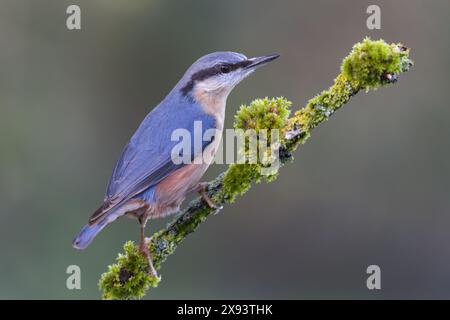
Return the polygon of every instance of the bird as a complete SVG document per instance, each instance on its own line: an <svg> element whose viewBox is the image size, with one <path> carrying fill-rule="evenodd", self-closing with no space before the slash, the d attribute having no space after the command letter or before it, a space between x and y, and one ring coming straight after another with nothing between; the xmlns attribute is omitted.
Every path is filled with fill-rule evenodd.
<svg viewBox="0 0 450 320"><path fill-rule="evenodd" d="M241 53L227 51L225 52L215 52L202 56L191 65L178 82L162 101L148 113L124 148L112 172L102 204L91 216L86 224L72 242L73 248L84 250L106 226L120 217L125 216L137 219L140 226L140 239L139 250L147 258L150 275L157 276L145 236L145 227L148 220L167 216L177 213L187 194L198 191L208 206L215 209L215 203L206 195L206 184L200 181L217 151L223 131L227 97L235 86L259 67L279 57L278 53L250 58ZM202 141L200 147L188 149L189 143L176 155L192 161L174 161L174 149L180 143L173 139L173 132L180 128L194 134L196 122L201 124L201 134L208 130L214 130L215 134L207 141ZM205 154L210 156L208 161L202 161Z"/></svg>

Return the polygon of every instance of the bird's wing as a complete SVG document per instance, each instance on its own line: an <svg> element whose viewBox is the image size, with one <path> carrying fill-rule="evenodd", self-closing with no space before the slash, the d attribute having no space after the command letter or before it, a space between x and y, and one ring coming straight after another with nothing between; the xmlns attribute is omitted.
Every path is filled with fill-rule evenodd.
<svg viewBox="0 0 450 320"><path fill-rule="evenodd" d="M194 121L201 121L202 127L202 135L206 130L215 128L216 123L214 117L206 114L202 111L200 106L166 106L160 105L151 112L144 120L130 141L125 147L109 181L103 205L90 217L90 223L96 221L111 209L158 183L173 172L186 164L175 164L172 160L171 155L173 147L180 141L171 141L172 132L177 129L185 129L191 133L191 146L195 146L193 141ZM202 145L203 149L212 141L203 141ZM188 108L182 112L173 108ZM196 155L192 153L192 158Z"/></svg>

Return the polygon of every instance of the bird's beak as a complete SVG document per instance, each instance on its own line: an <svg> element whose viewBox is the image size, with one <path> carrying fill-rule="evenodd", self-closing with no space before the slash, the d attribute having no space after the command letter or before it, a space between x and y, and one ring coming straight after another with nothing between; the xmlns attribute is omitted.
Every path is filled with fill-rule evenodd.
<svg viewBox="0 0 450 320"><path fill-rule="evenodd" d="M245 69L253 69L258 66L261 66L273 60L274 60L280 56L279 54L271 54L273 55L268 55L257 57L251 58L247 60L250 61L250 64L245 67Z"/></svg>

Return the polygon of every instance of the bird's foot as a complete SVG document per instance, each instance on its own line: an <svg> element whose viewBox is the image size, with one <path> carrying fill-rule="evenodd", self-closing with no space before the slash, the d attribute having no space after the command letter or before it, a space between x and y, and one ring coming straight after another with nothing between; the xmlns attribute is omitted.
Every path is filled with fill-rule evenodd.
<svg viewBox="0 0 450 320"><path fill-rule="evenodd" d="M222 209L224 207L216 205L208 195L206 191L207 191L208 182L203 182L199 183L196 189L196 191L200 194L202 198L207 204L210 208L215 210L217 211Z"/></svg>
<svg viewBox="0 0 450 320"><path fill-rule="evenodd" d="M160 280L160 278L157 273L156 269L154 267L150 251L148 247L148 245L151 240L151 238L146 238L143 242L142 240L139 247L139 251L146 257L149 267L149 274L153 277L158 278L156 279Z"/></svg>

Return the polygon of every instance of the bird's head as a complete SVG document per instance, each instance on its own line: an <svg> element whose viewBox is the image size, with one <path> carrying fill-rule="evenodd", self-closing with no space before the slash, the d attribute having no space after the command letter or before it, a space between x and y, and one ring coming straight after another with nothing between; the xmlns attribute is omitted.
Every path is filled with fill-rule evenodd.
<svg viewBox="0 0 450 320"><path fill-rule="evenodd" d="M186 72L179 84L179 89L184 96L191 95L198 100L202 99L217 98L225 99L234 87L257 68L279 57L279 55L268 55L252 58L248 58L243 54L232 52L214 52L206 55L197 60Z"/></svg>

